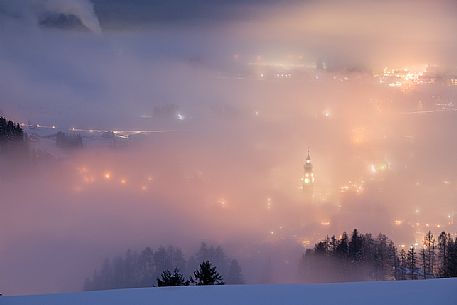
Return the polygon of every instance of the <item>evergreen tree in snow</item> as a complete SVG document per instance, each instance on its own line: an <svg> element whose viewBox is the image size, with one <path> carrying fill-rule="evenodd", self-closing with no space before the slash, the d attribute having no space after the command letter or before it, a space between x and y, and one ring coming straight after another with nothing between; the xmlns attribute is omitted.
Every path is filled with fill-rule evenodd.
<svg viewBox="0 0 457 305"><path fill-rule="evenodd" d="M457 277L457 237L453 240L449 235L448 248L448 258L447 269L448 267L447 273L448 277Z"/></svg>
<svg viewBox="0 0 457 305"><path fill-rule="evenodd" d="M158 284L158 279L166 281L168 277L175 281L179 276L170 270L177 269L179 274L187 276L199 267L195 262L195 256L191 256L187 261L181 249L171 246L166 247L160 247L155 250L149 247L140 252L129 250L123 256L119 256L111 259L106 259L99 268L94 271L91 277L87 278L84 282L84 290L100 290L121 288L146 287L150 287ZM227 278L230 283L235 284L239 284L243 282L241 273L241 269L237 261L229 258L225 256L221 247L214 247L204 244L197 253L201 256L213 257L226 266L225 274L220 272L222 278ZM163 274L164 270L168 270L171 272Z"/></svg>
<svg viewBox="0 0 457 305"><path fill-rule="evenodd" d="M349 243L348 250L350 259L354 262L360 261L362 258L362 247L363 239L359 234L357 229L354 229L352 235L351 234L351 239Z"/></svg>
<svg viewBox="0 0 457 305"><path fill-rule="evenodd" d="M179 271L179 269L175 268L173 273L167 270L162 272L160 278L157 278L157 285L158 287L171 286L189 286L190 282L189 280L186 280L184 276Z"/></svg>
<svg viewBox="0 0 457 305"><path fill-rule="evenodd" d="M424 274L424 278L431 277L435 277L436 254L436 241L434 235L429 231L424 238L424 242L423 243L424 247L422 255L422 267Z"/></svg>
<svg viewBox="0 0 457 305"><path fill-rule="evenodd" d="M417 273L417 258L416 251L414 247L415 246L411 246L408 251L407 254L407 263L408 271L410 275L410 279L414 279L413 280L417 279L418 274Z"/></svg>
<svg viewBox="0 0 457 305"><path fill-rule="evenodd" d="M216 269L216 266L213 266L209 261L205 261L200 264L200 265L199 269L194 272L194 279L191 279L192 282L199 286L206 285L224 285L223 279L222 277Z"/></svg>
<svg viewBox="0 0 457 305"><path fill-rule="evenodd" d="M200 267L199 266L198 262L209 261L213 264L217 266L219 272L224 279L228 279L230 270L231 263L231 259L226 255L222 247L218 246L209 245L203 242L198 250L194 255L189 258L188 262L188 266L187 270L194 270Z"/></svg>
<svg viewBox="0 0 457 305"><path fill-rule="evenodd" d="M324 282L374 280L385 280L399 278L401 269L399 260L394 243L383 234L380 234L374 239L371 234L362 234L355 228L350 237L344 232L339 239L333 236L316 243L314 249L307 249L305 253L302 257L299 264L299 274L306 282Z"/></svg>
<svg viewBox="0 0 457 305"><path fill-rule="evenodd" d="M400 254L400 259L399 257L400 263L400 270L399 279L402 280L406 280L408 265L407 258L407 254L405 250L403 249L401 249Z"/></svg>
<svg viewBox="0 0 457 305"><path fill-rule="evenodd" d="M341 258L346 258L348 255L349 249L348 240L348 236L346 232L343 232L342 236L339 241L336 247L335 252L336 255Z"/></svg>
<svg viewBox="0 0 457 305"><path fill-rule="evenodd" d="M445 233L446 232L441 232L438 238L438 252L439 268L438 272L440 277L448 277L449 275L449 270L448 266L449 260L449 244L450 236Z"/></svg>
<svg viewBox="0 0 457 305"><path fill-rule="evenodd" d="M422 275L423 279L427 279L428 262L427 259L427 252L425 248L425 247L419 251L420 263Z"/></svg>

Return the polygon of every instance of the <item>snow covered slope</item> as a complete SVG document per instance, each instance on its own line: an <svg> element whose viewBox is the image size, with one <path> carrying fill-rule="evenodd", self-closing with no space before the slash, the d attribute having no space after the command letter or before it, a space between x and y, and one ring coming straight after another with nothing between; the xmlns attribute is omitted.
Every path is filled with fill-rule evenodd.
<svg viewBox="0 0 457 305"><path fill-rule="evenodd" d="M414 281L346 283L336 284L296 285L256 285L189 287L173 287L113 290L107 291L31 296L0 297L0 305L112 305L141 305L146 304L175 305L190 304L225 305L252 305L256 304L267 305L299 305L303 304L324 305L336 304L353 305L419 305L424 304L457 305L457 279L440 279L438 280Z"/></svg>

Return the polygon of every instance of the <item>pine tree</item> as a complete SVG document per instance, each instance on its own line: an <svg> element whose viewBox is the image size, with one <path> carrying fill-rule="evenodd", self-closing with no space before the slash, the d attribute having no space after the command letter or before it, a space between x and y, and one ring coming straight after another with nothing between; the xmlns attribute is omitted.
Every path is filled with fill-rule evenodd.
<svg viewBox="0 0 457 305"><path fill-rule="evenodd" d="M315 246L314 250L316 254L326 256L328 253L328 245L326 241L319 241Z"/></svg>
<svg viewBox="0 0 457 305"><path fill-rule="evenodd" d="M361 236L359 234L357 229L354 229L352 233L348 248L349 256L351 258L352 262L356 262L361 260L362 258L362 246L363 240Z"/></svg>
<svg viewBox="0 0 457 305"><path fill-rule="evenodd" d="M401 268L400 276L400 280L406 280L407 268L408 268L407 255L406 251L403 249L401 249L400 254L400 270Z"/></svg>
<svg viewBox="0 0 457 305"><path fill-rule="evenodd" d="M426 279L427 277L428 270L428 266L427 251L425 247L420 250L421 265L423 274L423 279Z"/></svg>
<svg viewBox="0 0 457 305"><path fill-rule="evenodd" d="M411 277L412 280L417 279L417 257L416 252L414 246L411 246L407 254L407 261L408 267Z"/></svg>
<svg viewBox="0 0 457 305"><path fill-rule="evenodd" d="M391 254L393 258L393 267L394 265L393 275L395 280L401 280L401 266L400 268L401 261L399 257L397 255L397 251L396 247L395 247L392 242L392 250Z"/></svg>
<svg viewBox="0 0 457 305"><path fill-rule="evenodd" d="M339 241L335 250L337 256L343 258L347 257L348 253L349 246L348 243L348 236L346 232L343 232L341 239Z"/></svg>
<svg viewBox="0 0 457 305"><path fill-rule="evenodd" d="M153 259L154 252L150 247L146 247L141 253L138 260L138 273L139 287L147 287L151 285L157 277L156 270Z"/></svg>
<svg viewBox="0 0 457 305"><path fill-rule="evenodd" d="M439 270L439 276L442 277L448 277L449 273L448 266L449 255L448 251L449 241L450 238L448 236L445 232L441 232L438 238L438 248Z"/></svg>
<svg viewBox="0 0 457 305"><path fill-rule="evenodd" d="M388 250L387 248L388 254L388 259L387 257L388 262L388 266L392 266L390 276L389 280L390 279L397 279L397 277L399 269L399 259L397 255L397 249L394 244L393 241L389 240L388 245Z"/></svg>
<svg viewBox="0 0 457 305"><path fill-rule="evenodd" d="M194 274L195 279L191 279L192 282L199 286L206 285L224 285L223 279L222 277L216 269L216 266L212 266L212 265L209 261L205 261L200 264L199 270L195 271Z"/></svg>
<svg viewBox="0 0 457 305"><path fill-rule="evenodd" d="M447 271L448 277L457 277L457 237L454 241L448 234L448 240L449 238L448 245L448 273Z"/></svg>
<svg viewBox="0 0 457 305"><path fill-rule="evenodd" d="M425 258L424 256L425 262L424 260L425 266L425 270L427 274L427 276L432 277L436 276L435 275L435 267L434 269L436 262L435 263L436 251L436 241L431 231L429 231L424 238Z"/></svg>
<svg viewBox="0 0 457 305"><path fill-rule="evenodd" d="M227 282L229 284L243 284L244 282L241 270L241 268L237 260L235 259L233 259L230 264L229 271L228 269Z"/></svg>
<svg viewBox="0 0 457 305"><path fill-rule="evenodd" d="M158 287L171 286L189 286L190 282L190 281L185 279L183 275L183 274L180 273L178 268L175 268L173 274L168 270L162 272L160 278L157 278L157 285Z"/></svg>
<svg viewBox="0 0 457 305"><path fill-rule="evenodd" d="M218 270L223 277L227 279L231 261L225 254L223 250L220 246L207 245L207 244L203 242L200 247L198 251L193 255L193 265L189 264L189 270L196 270L199 266L197 262L209 261L218 267Z"/></svg>
<svg viewBox="0 0 457 305"><path fill-rule="evenodd" d="M385 280L389 267L393 266L394 262L389 259L389 249L388 244L389 240L385 235L379 234L374 244L373 262L374 266L374 276L376 280Z"/></svg>
<svg viewBox="0 0 457 305"><path fill-rule="evenodd" d="M332 235L331 239L330 240L328 250L333 254L335 254L338 243L337 239L336 239L335 235Z"/></svg>

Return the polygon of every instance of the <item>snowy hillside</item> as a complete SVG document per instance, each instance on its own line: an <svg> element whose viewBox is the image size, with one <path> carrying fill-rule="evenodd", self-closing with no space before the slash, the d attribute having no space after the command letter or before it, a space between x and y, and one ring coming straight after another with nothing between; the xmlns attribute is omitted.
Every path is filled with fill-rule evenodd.
<svg viewBox="0 0 457 305"><path fill-rule="evenodd" d="M241 304L250 305L257 304L268 305L279 304L284 305L311 304L328 305L333 304L368 305L401 305L412 304L416 305L427 304L453 305L457 304L457 279L439 279L439 280L383 282L372 282L305 285L253 285L231 286L179 287L128 289L106 291L32 296L0 297L0 305L121 305L132 305L155 304L166 305L189 304L228 305Z"/></svg>

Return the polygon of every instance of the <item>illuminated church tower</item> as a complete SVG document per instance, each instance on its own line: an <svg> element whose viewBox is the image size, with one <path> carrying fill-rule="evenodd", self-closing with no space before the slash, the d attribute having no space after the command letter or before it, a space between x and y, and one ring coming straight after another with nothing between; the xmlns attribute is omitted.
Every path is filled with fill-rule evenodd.
<svg viewBox="0 0 457 305"><path fill-rule="evenodd" d="M312 200L313 196L314 180L313 166L311 162L310 151L308 148L308 153L307 157L305 161L304 168L303 187L303 191L306 195L308 199Z"/></svg>

